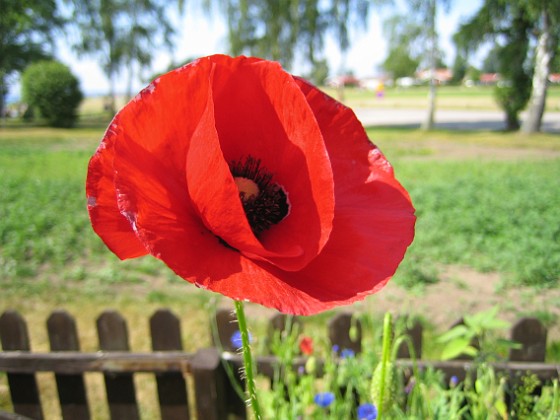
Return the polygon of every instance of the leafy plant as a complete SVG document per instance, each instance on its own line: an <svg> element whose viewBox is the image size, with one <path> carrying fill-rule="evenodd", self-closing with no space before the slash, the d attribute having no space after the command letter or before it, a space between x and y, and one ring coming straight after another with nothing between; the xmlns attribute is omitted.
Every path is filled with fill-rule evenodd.
<svg viewBox="0 0 560 420"><path fill-rule="evenodd" d="M491 337L491 333L500 330L506 329L510 327L510 323L498 319L497 316L499 309L497 305L487 310L479 312L473 315L464 317L464 323L457 325L440 336L437 340L440 343L444 344L441 357L442 359L447 360L463 355L485 360L496 356L495 352L496 348L495 343L499 346L515 347L518 345L512 341L499 338Z"/></svg>
<svg viewBox="0 0 560 420"><path fill-rule="evenodd" d="M52 61L39 61L28 66L22 76L22 82L23 98L31 108L37 109L41 116L47 120L48 124L57 127L69 127L73 126L77 118L77 108L83 97L78 80L71 72L69 68L60 62Z"/></svg>

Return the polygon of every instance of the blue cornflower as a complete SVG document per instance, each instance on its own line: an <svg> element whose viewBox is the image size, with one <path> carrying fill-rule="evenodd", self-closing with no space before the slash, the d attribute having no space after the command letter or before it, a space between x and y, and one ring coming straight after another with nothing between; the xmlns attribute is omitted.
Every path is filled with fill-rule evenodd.
<svg viewBox="0 0 560 420"><path fill-rule="evenodd" d="M241 332L237 329L232 335L230 339L230 341L232 345L235 349L239 349L242 348L242 341ZM249 340L250 344L252 341L252 337L250 333L249 335Z"/></svg>
<svg viewBox="0 0 560 420"><path fill-rule="evenodd" d="M357 416L359 420L373 420L377 419L377 415L378 415L377 409L375 405L370 403L364 403L359 406L357 410Z"/></svg>
<svg viewBox="0 0 560 420"><path fill-rule="evenodd" d="M416 381L414 377L411 377L404 390L407 395L411 393L414 388L415 384Z"/></svg>
<svg viewBox="0 0 560 420"><path fill-rule="evenodd" d="M453 375L450 379L450 387L454 387L458 385L459 380L457 376Z"/></svg>
<svg viewBox="0 0 560 420"><path fill-rule="evenodd" d="M336 344L332 346L332 349L333 353L338 353L339 349L339 346Z"/></svg>
<svg viewBox="0 0 560 420"><path fill-rule="evenodd" d="M344 348L341 352L340 356L344 359L347 358L351 358L355 357L355 353L352 349Z"/></svg>
<svg viewBox="0 0 560 420"><path fill-rule="evenodd" d="M319 393L315 395L314 400L315 404L316 404L321 407L327 407L331 404L332 404L335 398L334 394L331 392L322 392L324 393Z"/></svg>

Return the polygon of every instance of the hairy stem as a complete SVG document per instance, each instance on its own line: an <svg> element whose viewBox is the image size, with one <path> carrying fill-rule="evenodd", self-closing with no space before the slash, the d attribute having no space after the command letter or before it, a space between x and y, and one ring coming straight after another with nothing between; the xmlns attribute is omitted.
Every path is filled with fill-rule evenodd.
<svg viewBox="0 0 560 420"><path fill-rule="evenodd" d="M238 323L242 341L242 351L245 371L247 392L249 397L249 404L252 409L255 419L260 420L262 419L259 402L258 402L254 380L253 363L250 346L249 337L245 315L243 302L239 301L234 301Z"/></svg>
<svg viewBox="0 0 560 420"><path fill-rule="evenodd" d="M386 378L388 365L390 361L391 346L392 336L392 319L391 314L387 312L384 319L383 337L381 374L380 385L378 408L378 419L381 420L383 419L384 411L384 400L386 384Z"/></svg>

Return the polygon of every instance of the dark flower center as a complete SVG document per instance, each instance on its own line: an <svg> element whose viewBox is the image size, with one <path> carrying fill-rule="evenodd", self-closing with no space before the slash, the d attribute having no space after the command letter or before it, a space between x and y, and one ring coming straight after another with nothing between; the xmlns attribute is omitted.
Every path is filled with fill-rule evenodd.
<svg viewBox="0 0 560 420"><path fill-rule="evenodd" d="M282 187L272 181L272 174L265 168L261 166L261 161L248 155L244 160L234 161L230 163L230 169L239 190L239 195L246 215L254 234L257 236L261 233L275 224L279 223L289 213L289 206L286 194Z"/></svg>

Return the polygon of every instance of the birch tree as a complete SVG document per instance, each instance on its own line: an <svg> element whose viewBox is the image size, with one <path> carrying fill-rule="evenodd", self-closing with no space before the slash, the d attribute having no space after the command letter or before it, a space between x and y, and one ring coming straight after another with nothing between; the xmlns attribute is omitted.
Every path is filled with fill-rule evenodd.
<svg viewBox="0 0 560 420"><path fill-rule="evenodd" d="M313 66L323 60L325 36L329 33L337 40L341 50L345 51L349 45L349 26L365 28L370 8L370 0L215 0L225 15L228 27L228 38L232 55L249 54L281 62L289 70L299 52L300 56ZM388 2L380 0L378 4Z"/></svg>
<svg viewBox="0 0 560 420"><path fill-rule="evenodd" d="M527 116L522 125L522 132L528 134L540 131L546 103L548 81L555 52L558 50L560 34L560 0L554 0L544 1L540 0L529 1L528 10L535 18L535 31L538 37L535 49L535 63L532 82L532 89Z"/></svg>
<svg viewBox="0 0 560 420"><path fill-rule="evenodd" d="M97 57L109 82L108 104L109 112L116 113L116 77L125 70L129 73L129 81L126 94L130 96L131 80L136 74L136 70L149 67L155 52L162 47L171 48L171 38L174 32L166 13L169 4L162 0L66 0L73 9L73 21L78 30L80 37L75 47L80 54Z"/></svg>
<svg viewBox="0 0 560 420"><path fill-rule="evenodd" d="M507 129L519 129L519 112L529 104L527 115L522 127L523 132L532 133L540 130L542 119L545 109L549 75L554 53L558 50L560 34L560 0L517 0L513 1L493 0L485 0L478 11L467 23L460 27L458 34L463 43L475 49L488 42L495 42L499 69L506 86L496 89L497 97L506 114ZM531 51L531 45L536 46Z"/></svg>

